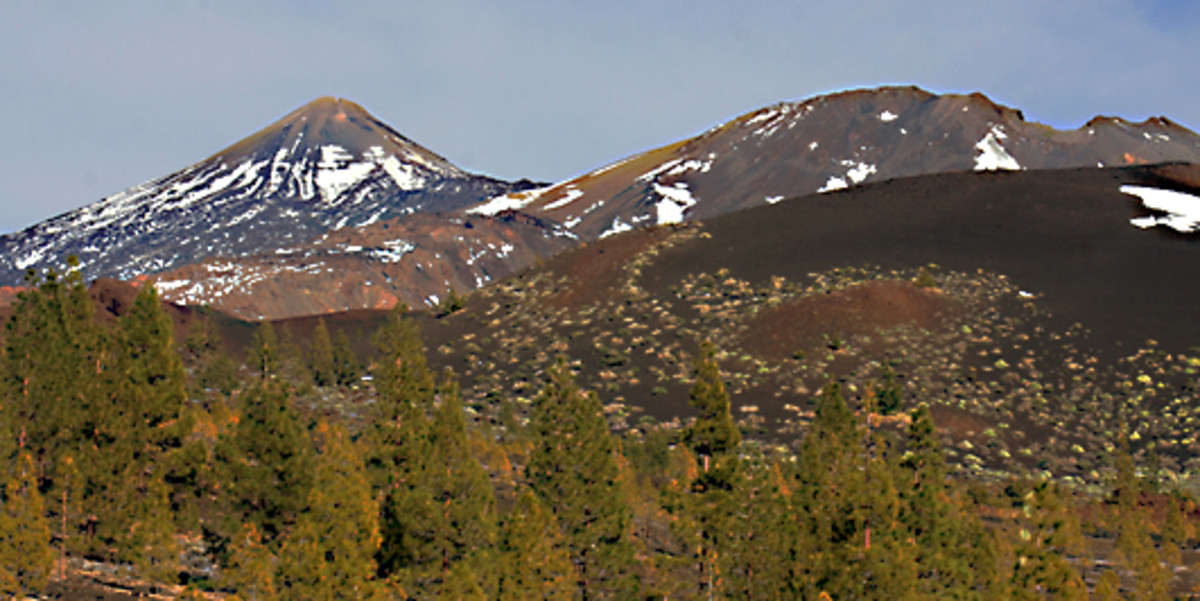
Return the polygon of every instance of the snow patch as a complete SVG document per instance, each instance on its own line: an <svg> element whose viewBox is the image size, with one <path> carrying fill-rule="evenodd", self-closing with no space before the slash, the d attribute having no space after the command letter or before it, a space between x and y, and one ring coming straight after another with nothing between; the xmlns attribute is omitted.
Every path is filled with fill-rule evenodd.
<svg viewBox="0 0 1200 601"><path fill-rule="evenodd" d="M1168 213L1164 216L1145 216L1132 219L1129 223L1142 229L1162 225L1183 233L1193 233L1200 230L1200 197L1181 192L1142 186L1124 185L1119 188L1120 192L1140 198L1146 208Z"/></svg>
<svg viewBox="0 0 1200 601"><path fill-rule="evenodd" d="M1000 142L1008 137L1000 125L993 125L989 131L974 147L981 152L975 159L975 171L992 170L1019 170L1023 168L1006 150Z"/></svg>
<svg viewBox="0 0 1200 601"><path fill-rule="evenodd" d="M775 204L779 202L785 198L782 194L777 196L764 196L764 200L769 204Z"/></svg>
<svg viewBox="0 0 1200 601"><path fill-rule="evenodd" d="M465 213L492 216L507 210L519 210L535 201L551 187L546 187L518 192L514 192L499 196L493 197L481 204L466 210Z"/></svg>
<svg viewBox="0 0 1200 601"><path fill-rule="evenodd" d="M704 174L710 170L713 160L716 156L715 153L710 153L705 160L697 159L686 159L678 158L665 162L636 178L637 181L648 182L655 180L660 174L664 174L671 176L681 175L690 171L697 171Z"/></svg>
<svg viewBox="0 0 1200 601"><path fill-rule="evenodd" d="M662 199L656 205L657 221L659 225L682 222L685 210L697 203L685 183L680 182L672 186L665 186L657 183L653 184L653 189Z"/></svg>
<svg viewBox="0 0 1200 601"><path fill-rule="evenodd" d="M600 239L623 232L630 231L634 229L632 225L622 222L619 216L614 218L611 226L599 235Z"/></svg>
<svg viewBox="0 0 1200 601"><path fill-rule="evenodd" d="M896 120L899 116L885 109L878 117L880 121L885 122L890 122Z"/></svg>
<svg viewBox="0 0 1200 601"><path fill-rule="evenodd" d="M360 181L376 167L376 163L353 161L353 156L343 147L335 145L321 146L321 158L317 165L317 171L315 177L315 184L322 199L328 203L332 202L344 191Z"/></svg>
<svg viewBox="0 0 1200 601"><path fill-rule="evenodd" d="M563 197L546 205L541 209L544 211L549 211L564 207L570 204L576 200L584 196L584 192L572 186L567 188Z"/></svg>
<svg viewBox="0 0 1200 601"><path fill-rule="evenodd" d="M835 176L831 176L824 186L817 190L818 193L823 193L847 188L848 184L845 179Z"/></svg>
<svg viewBox="0 0 1200 601"><path fill-rule="evenodd" d="M847 172L847 177L855 184L861 183L870 175L877 173L876 166L860 162L856 163L843 161L843 164L851 167Z"/></svg>

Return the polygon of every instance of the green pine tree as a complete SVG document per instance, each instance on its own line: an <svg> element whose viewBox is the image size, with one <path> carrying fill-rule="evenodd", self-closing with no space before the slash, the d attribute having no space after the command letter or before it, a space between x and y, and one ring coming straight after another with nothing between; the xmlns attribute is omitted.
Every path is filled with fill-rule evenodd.
<svg viewBox="0 0 1200 601"><path fill-rule="evenodd" d="M385 499L382 554L390 571L403 570L406 579L413 587L436 590L455 564L466 562L489 591L496 589L491 571L496 534L495 498L489 479L478 459L471 454L462 406L452 374L448 373L437 394L440 401L428 430L427 446L419 469L409 473L404 484Z"/></svg>
<svg viewBox="0 0 1200 601"><path fill-rule="evenodd" d="M572 562L576 568L579 593L584 599L603 596L628 597L635 588L629 573L634 551L631 535L632 511L624 495L616 443L609 432L600 402L594 394L583 392L577 387L566 361L560 360L548 370L549 381L534 403L532 423L533 445L526 468L526 474L531 486L558 518L565 535Z"/></svg>
<svg viewBox="0 0 1200 601"><path fill-rule="evenodd" d="M111 432L108 421L112 416L109 391L105 389L103 375L109 364L104 334L94 317L94 307L77 269L72 269L64 277L50 271L43 280L31 274L27 279L29 289L19 294L8 323L3 342L2 394L6 399L5 418L12 433L21 435L35 462L40 479L52 481L56 463L62 455L70 453L90 459L95 444L105 442L96 438L97 432Z"/></svg>
<svg viewBox="0 0 1200 601"><path fill-rule="evenodd" d="M359 382L362 366L344 330L338 330L333 346L332 353L335 380L338 385L348 387Z"/></svg>
<svg viewBox="0 0 1200 601"><path fill-rule="evenodd" d="M308 353L308 367L313 377L313 382L318 386L330 386L337 383L337 379L333 345L327 328L324 319L319 319L312 333Z"/></svg>
<svg viewBox="0 0 1200 601"><path fill-rule="evenodd" d="M378 397L372 422L371 443L368 465L373 485L387 494L409 485L410 475L421 471L421 465L428 453L429 420L428 414L432 407L435 389L434 377L427 368L425 349L418 328L404 314L404 307L397 304L374 337L378 355L373 381Z"/></svg>
<svg viewBox="0 0 1200 601"><path fill-rule="evenodd" d="M995 576L990 540L974 512L964 510L965 500L961 494L956 494L949 479L944 453L928 405L923 403L912 413L902 465L908 484L901 486L903 505L902 521L912 535L916 548L916 563L919 576L918 587L924 594L936 597L967 597L985 590L989 581Z"/></svg>
<svg viewBox="0 0 1200 601"><path fill-rule="evenodd" d="M735 453L741 440L741 435L732 417L730 399L720 378L720 371L715 359L715 349L711 344L705 343L693 366L693 383L689 397L689 403L697 412L697 417L687 432L686 439L695 454L700 458Z"/></svg>
<svg viewBox="0 0 1200 601"><path fill-rule="evenodd" d="M792 518L791 495L779 463L758 458L744 469L735 494L735 503L727 519L733 527L719 558L720 572L725 583L724 590L726 596L732 598L761 599L789 598L799 593L791 587L791 562L798 540L789 535Z"/></svg>
<svg viewBox="0 0 1200 601"><path fill-rule="evenodd" d="M222 497L227 506L224 524L219 528L226 540L237 534L245 522L254 524L268 545L277 549L278 540L294 522L307 503L308 496L314 485L311 443L300 422L300 417L291 406L289 393L282 384L269 381L254 385L244 393L239 419L233 429L219 440L214 451Z"/></svg>
<svg viewBox="0 0 1200 601"><path fill-rule="evenodd" d="M222 585L237 591L237 597L242 601L275 601L278 597L275 578L277 558L262 542L260 534L253 523L243 525L242 531L234 538L230 546L230 557L227 567L222 573Z"/></svg>
<svg viewBox="0 0 1200 601"><path fill-rule="evenodd" d="M319 599L372 599L379 593L374 556L380 541L377 512L360 453L343 428L321 421L316 431L323 447L316 461L315 485L309 492L306 508L282 545L279 580L283 596L290 598Z"/></svg>
<svg viewBox="0 0 1200 601"><path fill-rule="evenodd" d="M260 323L248 352L251 369L259 373L263 380L271 378L279 374L281 366L280 349L279 339L270 321L265 320Z"/></svg>
<svg viewBox="0 0 1200 601"><path fill-rule="evenodd" d="M225 395L231 394L238 384L236 366L224 349L223 343L212 322L211 313L208 309L201 309L192 320L184 346L186 353L186 364L190 367L189 396L196 399L205 399L210 390Z"/></svg>
<svg viewBox="0 0 1200 601"><path fill-rule="evenodd" d="M14 596L31 595L43 591L54 568L54 552L50 543L50 530L46 517L42 497L38 490L34 462L30 453L22 451L17 458L12 475L5 488L3 502L0 506L0 592Z"/></svg>
<svg viewBox="0 0 1200 601"><path fill-rule="evenodd" d="M508 515L501 536L501 568L498 598L502 601L515 601L527 599L565 600L572 598L576 590L575 573L569 557L564 537L554 516L533 493L526 491L518 497L516 505Z"/></svg>
<svg viewBox="0 0 1200 601"><path fill-rule="evenodd" d="M679 508L686 514L675 521L676 531L683 537L692 539L696 550L699 588L703 591L719 592L720 584L718 558L725 557L732 539L742 535L746 524L731 521L739 498L735 491L742 482L737 453L741 438L731 413L730 399L722 381L712 345L705 342L693 366L693 383L690 394L690 404L699 414L683 436L697 458L698 466L687 493L680 501ZM681 533L680 528L695 529L694 533Z"/></svg>

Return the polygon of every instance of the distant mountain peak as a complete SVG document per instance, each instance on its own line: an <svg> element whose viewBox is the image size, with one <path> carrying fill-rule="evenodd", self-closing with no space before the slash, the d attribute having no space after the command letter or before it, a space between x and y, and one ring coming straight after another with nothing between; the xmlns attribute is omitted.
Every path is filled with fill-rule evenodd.
<svg viewBox="0 0 1200 601"><path fill-rule="evenodd" d="M1114 166L1173 161L1200 162L1200 136L1161 117L1134 124L1118 118L1098 118L1075 130L1062 130L1026 120L1021 110L998 103L982 93L936 94L914 86L846 90L797 101L780 102L737 116L692 138L633 155L586 174L533 193L521 192L491 199L467 211L489 215L501 210L522 210L560 223L565 231L584 240L608 236L632 228L699 219L819 192L832 192L856 185L928 173Z"/></svg>
<svg viewBox="0 0 1200 601"><path fill-rule="evenodd" d="M325 157L336 157L323 162L360 160L365 162L383 165L389 155L446 177L469 177L466 173L441 156L411 140L371 114L358 104L346 99L325 96L316 99L294 110L273 123L216 154L212 158L233 161L255 154L271 154L276 160L291 163L303 157L316 157L319 163ZM398 184L403 185L406 178L396 178Z"/></svg>
<svg viewBox="0 0 1200 601"><path fill-rule="evenodd" d="M127 279L214 257L235 257L273 251L343 227L369 224L419 211L448 212L489 196L507 192L522 186L465 172L442 157L406 137L351 101L330 96L316 99L206 159L160 179L148 182L17 232L0 237L0 284L18 284L26 269L60 268L68 254L80 257L86 278L111 277Z"/></svg>

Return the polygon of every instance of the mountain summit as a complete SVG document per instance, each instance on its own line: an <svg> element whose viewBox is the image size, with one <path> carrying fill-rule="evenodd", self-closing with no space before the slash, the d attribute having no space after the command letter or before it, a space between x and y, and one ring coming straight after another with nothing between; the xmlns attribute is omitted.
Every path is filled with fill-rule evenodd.
<svg viewBox="0 0 1200 601"><path fill-rule="evenodd" d="M278 121L202 161L166 177L146 183L14 233L0 237L0 284L18 284L27 269L61 268L65 256L79 256L85 278L112 277L126 279L220 256L231 257L269 253L346 226L367 224L415 212L447 212L488 197L519 189L519 185L467 173L442 157L408 139L348 100L322 97L296 109Z"/></svg>
<svg viewBox="0 0 1200 601"><path fill-rule="evenodd" d="M830 192L861 184L923 174L968 171L1110 167L1173 161L1200 163L1200 136L1162 117L1134 123L1115 117L1096 117L1076 130L1060 130L1026 120L1020 110L998 104L981 94L936 94L914 87L883 87L830 94L796 102L783 102L747 113L691 138L638 154L543 190L504 195L468 210L483 215L515 209L558 222L583 240L601 237L632 228L714 216L818 192Z"/></svg>

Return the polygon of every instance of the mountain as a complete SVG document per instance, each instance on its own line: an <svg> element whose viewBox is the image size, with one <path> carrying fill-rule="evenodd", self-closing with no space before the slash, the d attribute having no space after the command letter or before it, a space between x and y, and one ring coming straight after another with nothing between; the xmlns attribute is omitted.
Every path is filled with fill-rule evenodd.
<svg viewBox="0 0 1200 601"><path fill-rule="evenodd" d="M467 210L488 215L504 210L520 210L557 222L582 239L594 239L635 227L706 218L802 195L919 174L979 170L1041 169L1117 166L1170 161L1200 162L1200 136L1162 117L1134 124L1116 117L1096 117L1077 130L1063 131L1025 120L1020 110L1000 106L982 95L936 95L914 87L884 87L820 96L799 102L784 102L743 115L689 139L632 156L582 176L543 189L505 194Z"/></svg>
<svg viewBox="0 0 1200 601"><path fill-rule="evenodd" d="M692 362L702 342L712 341L740 423L758 440L794 443L811 421L817 390L835 380L851 400L893 385L902 410L929 402L939 426L950 433L955 463L985 474L1020 473L1034 467L1093 484L1120 431L1129 435L1138 454L1154 448L1171 470L1193 469L1200 424L1192 418L1200 358L1200 191L1200 166L1171 165L933 174L867 184L828 194L815 194L695 222L640 229L588 243L471 295L463 311L422 324L432 362L459 374L464 399L487 419L499 398L517 398L519 407L537 394L547 368L562 356L574 361L581 386L599 392L612 424L633 429L646 417L678 424L694 413L688 404Z"/></svg>
<svg viewBox="0 0 1200 601"><path fill-rule="evenodd" d="M433 306L452 291L462 293L506 276L573 245L636 228L712 217L807 195L927 173L1108 167L1174 161L1200 163L1200 136L1162 117L1135 123L1099 116L1076 130L1062 131L1025 120L1019 110L1000 106L981 95L937 95L915 88L892 87L845 92L763 108L671 145L644 152L568 181L540 187L528 181L506 182L467 173L400 134L349 101L323 97L300 108L274 124L194 166L0 239L0 301L11 294L3 286L19 284L25 270L57 266L70 253L81 257L85 277L148 278L171 303L207 305L247 319L276 318L387 306L399 300L413 306Z"/></svg>
<svg viewBox="0 0 1200 601"><path fill-rule="evenodd" d="M388 309L399 301L417 309L437 305L452 291L461 294L508 276L526 266L577 244L571 238L556 234L556 227L523 214L510 213L492 217L416 213L361 226L336 229L308 242L262 254L213 258L149 276L148 281L158 289L163 299L181 305L208 305L230 315L249 320L284 318L370 308Z"/></svg>
<svg viewBox="0 0 1200 601"><path fill-rule="evenodd" d="M528 186L470 174L390 128L353 102L327 97L310 102L258 132L188 168L0 238L0 284L20 284L27 269L61 268L67 255L79 256L85 278L110 277L129 279L217 257L233 258L264 253L306 242L331 230L373 223L417 212L447 212L486 198Z"/></svg>

